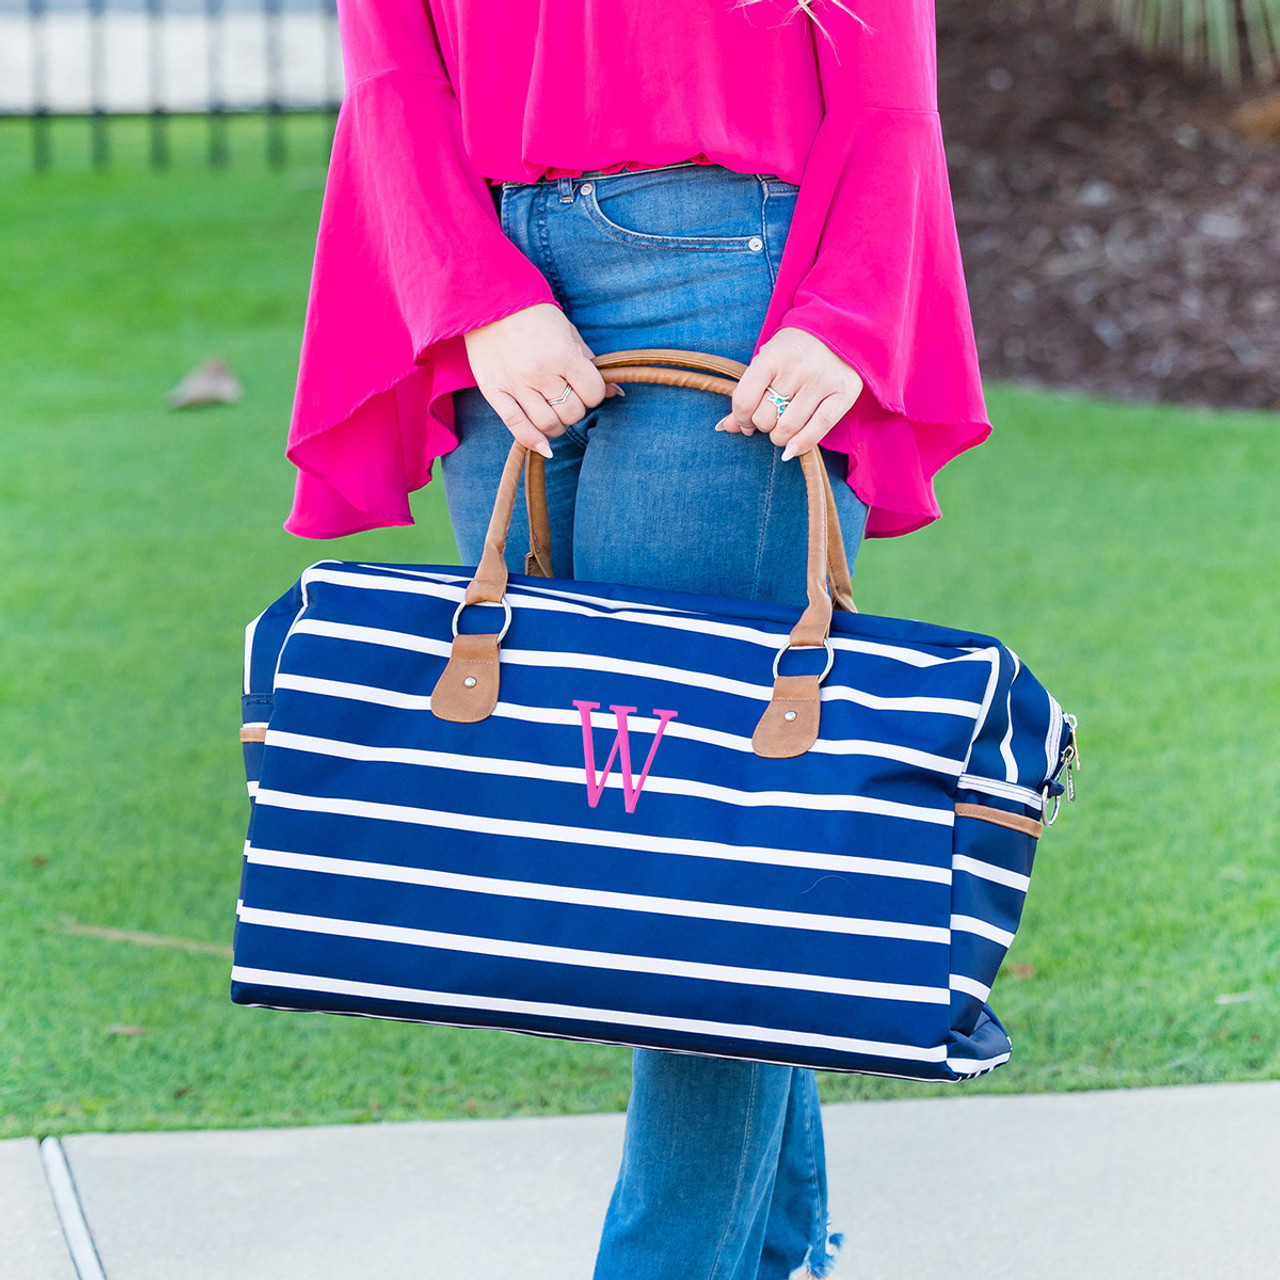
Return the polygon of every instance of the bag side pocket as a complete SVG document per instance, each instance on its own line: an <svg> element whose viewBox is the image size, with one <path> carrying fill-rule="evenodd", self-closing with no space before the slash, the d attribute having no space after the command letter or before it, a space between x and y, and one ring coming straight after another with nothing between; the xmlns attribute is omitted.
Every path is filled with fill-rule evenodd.
<svg viewBox="0 0 1280 1280"><path fill-rule="evenodd" d="M1037 824L1020 804L993 801L990 796L958 791L953 848L951 999L952 1028L966 1035L972 1032L983 1013L991 987L1019 925L1037 845L1032 830ZM1000 814L1017 821L1001 822ZM985 816L976 816L976 811L988 811Z"/></svg>

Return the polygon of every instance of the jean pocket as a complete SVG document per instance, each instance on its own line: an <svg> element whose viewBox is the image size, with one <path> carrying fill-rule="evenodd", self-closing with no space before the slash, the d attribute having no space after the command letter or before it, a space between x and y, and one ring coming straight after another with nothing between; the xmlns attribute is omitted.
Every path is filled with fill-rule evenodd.
<svg viewBox="0 0 1280 1280"><path fill-rule="evenodd" d="M761 252L763 248L762 188L757 178L707 166L629 173L582 184L579 190L585 211L594 225L612 239L640 247L718 252Z"/></svg>

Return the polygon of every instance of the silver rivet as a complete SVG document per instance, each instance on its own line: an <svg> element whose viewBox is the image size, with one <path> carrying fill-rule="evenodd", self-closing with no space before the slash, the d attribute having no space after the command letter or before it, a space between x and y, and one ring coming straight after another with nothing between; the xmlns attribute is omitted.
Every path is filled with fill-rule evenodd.
<svg viewBox="0 0 1280 1280"><path fill-rule="evenodd" d="M580 189L582 193L589 194L593 189L593 183L587 182L582 184Z"/></svg>
<svg viewBox="0 0 1280 1280"><path fill-rule="evenodd" d="M795 720L797 716L797 711L791 710L784 713L784 721L791 722Z"/></svg>
<svg viewBox="0 0 1280 1280"><path fill-rule="evenodd" d="M469 689L475 687L477 683L477 679L473 676L469 676L464 679L464 687Z"/></svg>
<svg viewBox="0 0 1280 1280"><path fill-rule="evenodd" d="M748 241L749 247L752 251L759 251L763 249L763 240L758 237L753 237Z"/></svg>

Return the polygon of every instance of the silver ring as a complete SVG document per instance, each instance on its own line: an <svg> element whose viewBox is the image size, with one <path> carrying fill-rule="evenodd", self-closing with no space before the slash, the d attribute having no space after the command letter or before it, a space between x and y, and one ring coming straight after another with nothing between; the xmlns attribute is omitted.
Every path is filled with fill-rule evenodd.
<svg viewBox="0 0 1280 1280"><path fill-rule="evenodd" d="M780 418L788 406L794 398L794 395L790 396L783 396L770 386L765 391L765 398L774 405Z"/></svg>
<svg viewBox="0 0 1280 1280"><path fill-rule="evenodd" d="M500 604L504 611L504 623L496 638L496 643L501 644L512 622L512 609L504 594L504 598L499 602L482 601L477 604L488 604L495 603ZM453 616L452 625L452 633L454 638L459 637L459 625L462 612L467 606L467 602L464 597L460 602Z"/></svg>
<svg viewBox="0 0 1280 1280"><path fill-rule="evenodd" d="M819 686L823 683L831 671L834 661L834 651L830 641L826 639L823 646L826 652L826 663L818 679ZM795 646L789 640L776 654L773 665L773 677L775 681L779 678L779 667L782 656L794 648L815 646Z"/></svg>
<svg viewBox="0 0 1280 1280"><path fill-rule="evenodd" d="M548 399L547 403L553 407L565 403L569 397L573 394L573 389L571 385L566 385L565 389L561 395L554 399Z"/></svg>

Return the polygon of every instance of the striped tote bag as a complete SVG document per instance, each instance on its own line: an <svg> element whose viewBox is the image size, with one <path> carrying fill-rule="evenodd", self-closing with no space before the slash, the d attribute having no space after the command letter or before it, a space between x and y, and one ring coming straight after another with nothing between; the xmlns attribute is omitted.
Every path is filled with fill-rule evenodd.
<svg viewBox="0 0 1280 1280"><path fill-rule="evenodd" d="M503 476L479 568L319 562L247 628L242 735L252 803L234 942L231 998L240 1004L469 1026L917 1079L961 1080L1005 1062L1011 1042L986 1000L1018 925L1038 837L1072 779L1074 723L1011 651L992 637L856 612L825 471L814 453L802 458L809 497L808 605L804 608L551 579L541 457L514 445ZM668 382L730 393L742 364L694 353L649 350L596 357L606 379ZM524 575L508 575L502 553L523 466L532 543Z"/></svg>

